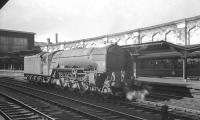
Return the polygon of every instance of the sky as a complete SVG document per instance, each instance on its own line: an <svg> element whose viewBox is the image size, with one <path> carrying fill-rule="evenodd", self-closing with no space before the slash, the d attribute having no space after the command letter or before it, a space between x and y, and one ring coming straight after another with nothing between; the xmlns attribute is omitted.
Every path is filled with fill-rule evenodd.
<svg viewBox="0 0 200 120"><path fill-rule="evenodd" d="M58 33L58 38L60 42L67 41L71 41L94 37L109 34L150 26L168 22L176 20L195 16L200 15L200 0L9 0L7 4L0 10L0 29L4 29L24 31L36 33L35 37L35 41L46 42L49 37L51 40L51 42L55 43L55 33Z"/></svg>

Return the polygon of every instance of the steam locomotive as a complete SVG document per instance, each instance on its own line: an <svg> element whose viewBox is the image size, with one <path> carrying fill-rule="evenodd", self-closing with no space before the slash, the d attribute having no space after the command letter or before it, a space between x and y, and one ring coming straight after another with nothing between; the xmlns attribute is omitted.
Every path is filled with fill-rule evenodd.
<svg viewBox="0 0 200 120"><path fill-rule="evenodd" d="M26 56L24 59L24 76L29 82L34 83L48 84L58 86L61 88L67 88L71 90L75 89L84 92L89 91L93 91L105 94L119 95L127 92L129 88L132 84L133 79L132 74L133 74L132 69L132 64L129 53L124 50L119 46L115 44L99 48L82 48L69 50L50 52L52 53L43 52L33 56Z"/></svg>

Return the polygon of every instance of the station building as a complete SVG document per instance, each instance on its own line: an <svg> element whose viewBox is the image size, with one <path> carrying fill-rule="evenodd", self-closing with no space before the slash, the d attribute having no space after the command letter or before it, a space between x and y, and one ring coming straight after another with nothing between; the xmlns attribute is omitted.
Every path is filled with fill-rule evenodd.
<svg viewBox="0 0 200 120"><path fill-rule="evenodd" d="M39 52L41 51L39 49L35 49L34 44L34 37L35 33L31 32L18 31L10 30L0 29L0 69L7 70L23 70L23 60L24 56L35 54Z"/></svg>

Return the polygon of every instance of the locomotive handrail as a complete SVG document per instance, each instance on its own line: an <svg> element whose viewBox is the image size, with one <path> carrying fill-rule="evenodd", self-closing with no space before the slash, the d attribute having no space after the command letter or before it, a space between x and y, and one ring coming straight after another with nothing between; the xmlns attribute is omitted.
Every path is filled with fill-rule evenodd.
<svg viewBox="0 0 200 120"><path fill-rule="evenodd" d="M85 75L87 73L76 73L79 75Z"/></svg>
<svg viewBox="0 0 200 120"><path fill-rule="evenodd" d="M95 71L84 70L85 73L94 73L98 71L93 70Z"/></svg>
<svg viewBox="0 0 200 120"><path fill-rule="evenodd" d="M23 74L30 75L34 75L43 76L50 77L50 75L38 74L26 73Z"/></svg>
<svg viewBox="0 0 200 120"><path fill-rule="evenodd" d="M55 70L70 70L74 69L79 70L84 70L84 68L52 68Z"/></svg>

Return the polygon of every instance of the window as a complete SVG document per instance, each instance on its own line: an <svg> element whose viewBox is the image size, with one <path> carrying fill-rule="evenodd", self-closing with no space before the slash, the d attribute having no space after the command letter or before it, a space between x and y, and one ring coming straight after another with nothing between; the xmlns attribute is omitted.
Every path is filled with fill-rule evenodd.
<svg viewBox="0 0 200 120"><path fill-rule="evenodd" d="M0 36L0 48L1 52L8 52L17 51L24 50L28 49L28 39L26 38L22 38L10 37Z"/></svg>

